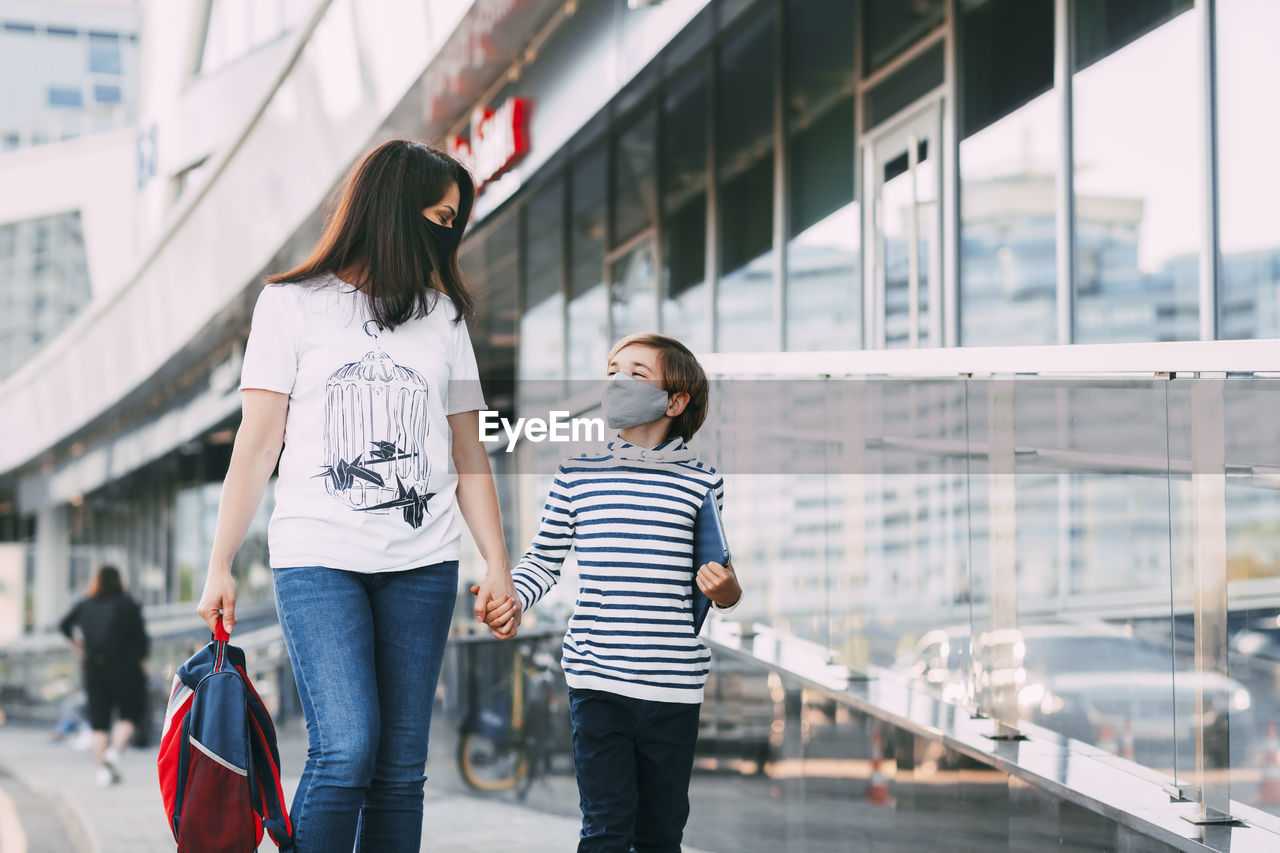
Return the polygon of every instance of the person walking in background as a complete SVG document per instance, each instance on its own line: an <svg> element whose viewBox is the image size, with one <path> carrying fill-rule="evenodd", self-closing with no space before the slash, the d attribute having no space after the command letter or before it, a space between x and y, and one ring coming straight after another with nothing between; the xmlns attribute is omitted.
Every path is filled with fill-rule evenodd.
<svg viewBox="0 0 1280 853"><path fill-rule="evenodd" d="M711 653L694 631L693 582L721 613L736 609L743 593L732 566L709 563L690 571L694 521L708 490L723 507L723 477L685 445L705 422L710 384L693 354L680 341L653 333L623 337L610 351L602 406L607 425L621 432L601 452L570 457L560 464L548 496L538 533L513 573L519 599L495 603L486 612L489 627L506 631L559 581L561 566L571 547L578 553L579 588L565 640L562 664L568 685L574 757L583 816L578 853L678 853L689 810L688 796L703 688L710 669Z"/></svg>
<svg viewBox="0 0 1280 853"><path fill-rule="evenodd" d="M242 367L242 418L221 495L208 576L197 611L212 629L219 618L228 632L234 630L236 586L230 569L279 457L279 475L268 533L275 601L307 725L310 749L291 809L297 853L417 853L421 844L424 786L432 705L457 592L462 514L487 565L475 611L479 621L491 601L515 597L488 456L479 440L478 411L485 406L467 325L474 301L459 271L456 252L476 198L473 180L463 164L430 145L394 139L379 146L355 166L316 249L300 267L270 277L255 307Z"/></svg>
<svg viewBox="0 0 1280 853"><path fill-rule="evenodd" d="M72 642L81 656L84 686L87 696L93 755L98 766L96 782L103 787L120 782L119 756L131 741L138 727L144 724L146 697L145 661L151 649L140 606L126 592L119 570L109 564L99 568L91 582L86 598L78 602L60 622L60 629Z"/></svg>

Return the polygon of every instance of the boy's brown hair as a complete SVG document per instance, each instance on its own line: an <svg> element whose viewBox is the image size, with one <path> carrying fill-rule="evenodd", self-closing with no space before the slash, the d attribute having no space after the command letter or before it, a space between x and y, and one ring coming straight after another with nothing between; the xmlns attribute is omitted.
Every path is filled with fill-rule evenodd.
<svg viewBox="0 0 1280 853"><path fill-rule="evenodd" d="M680 392L688 393L689 401L680 415L672 419L666 438L678 435L688 442L705 422L708 406L709 384L704 370L693 354L684 344L673 338L654 333L638 333L624 337L611 348L606 364L611 363L618 352L627 346L635 344L651 347L659 352L658 366L662 374L663 389L670 394Z"/></svg>

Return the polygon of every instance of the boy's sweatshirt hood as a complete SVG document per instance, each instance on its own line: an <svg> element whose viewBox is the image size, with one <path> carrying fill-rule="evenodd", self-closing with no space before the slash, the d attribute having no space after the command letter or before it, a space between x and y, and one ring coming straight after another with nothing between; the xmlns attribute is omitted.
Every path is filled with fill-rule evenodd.
<svg viewBox="0 0 1280 853"><path fill-rule="evenodd" d="M626 442L620 436L607 443L607 449L617 458L636 461L663 462L681 462L690 461L696 458L695 452L684 443L682 437L676 436L658 444L652 448L646 448Z"/></svg>

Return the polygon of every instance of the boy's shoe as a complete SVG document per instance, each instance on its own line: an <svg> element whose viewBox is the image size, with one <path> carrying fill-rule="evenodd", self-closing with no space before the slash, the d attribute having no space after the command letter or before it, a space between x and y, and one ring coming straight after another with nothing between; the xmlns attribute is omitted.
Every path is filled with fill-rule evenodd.
<svg viewBox="0 0 1280 853"><path fill-rule="evenodd" d="M97 769L95 777L95 782L98 787L109 787L117 781L117 777L112 772L109 767L102 766Z"/></svg>

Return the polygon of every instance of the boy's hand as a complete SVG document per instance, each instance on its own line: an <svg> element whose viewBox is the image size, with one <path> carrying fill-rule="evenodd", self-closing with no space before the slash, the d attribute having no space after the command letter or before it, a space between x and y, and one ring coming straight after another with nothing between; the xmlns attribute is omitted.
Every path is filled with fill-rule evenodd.
<svg viewBox="0 0 1280 853"><path fill-rule="evenodd" d="M714 562L710 562L703 565L697 572L696 581L700 590L713 602L722 607L729 607L737 603L743 593L731 563L724 565Z"/></svg>
<svg viewBox="0 0 1280 853"><path fill-rule="evenodd" d="M494 637L498 639L509 639L516 636L522 610L519 600L505 594L500 598L490 599L482 620L491 631ZM470 590L474 596L480 592L480 585L472 585Z"/></svg>

